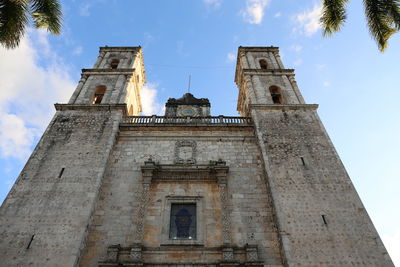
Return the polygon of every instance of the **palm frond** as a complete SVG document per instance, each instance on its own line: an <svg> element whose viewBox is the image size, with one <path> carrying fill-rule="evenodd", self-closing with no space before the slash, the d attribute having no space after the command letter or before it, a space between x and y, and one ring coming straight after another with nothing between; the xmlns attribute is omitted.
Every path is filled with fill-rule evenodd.
<svg viewBox="0 0 400 267"><path fill-rule="evenodd" d="M28 22L27 9L28 7L26 2L17 2L10 0L0 0L0 44L9 49L17 47L21 39L24 34L25 28Z"/></svg>
<svg viewBox="0 0 400 267"><path fill-rule="evenodd" d="M386 10L389 17L390 16L393 21L393 23L397 30L400 30L400 0L388 0L384 2L386 6Z"/></svg>
<svg viewBox="0 0 400 267"><path fill-rule="evenodd" d="M370 33L377 43L380 51L384 51L387 46L387 42L391 35L392 35L397 31L392 26L394 22L392 17L388 15L387 8L387 0L364 0L365 13Z"/></svg>
<svg viewBox="0 0 400 267"><path fill-rule="evenodd" d="M22 4L23 3L27 3L31 0L9 0L15 3Z"/></svg>
<svg viewBox="0 0 400 267"><path fill-rule="evenodd" d="M320 19L323 29L323 36L331 35L335 32L339 31L343 25L347 17L346 12L345 6L349 0L322 0L323 4L322 15Z"/></svg>
<svg viewBox="0 0 400 267"><path fill-rule="evenodd" d="M50 33L55 34L59 34L61 29L61 20L62 16L61 7L57 0L31 0L32 8L32 15L35 28L46 28Z"/></svg>

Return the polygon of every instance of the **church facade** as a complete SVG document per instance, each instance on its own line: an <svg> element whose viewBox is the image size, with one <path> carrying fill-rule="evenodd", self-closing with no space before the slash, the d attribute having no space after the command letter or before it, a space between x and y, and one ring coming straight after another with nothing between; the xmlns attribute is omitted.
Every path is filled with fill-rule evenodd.
<svg viewBox="0 0 400 267"><path fill-rule="evenodd" d="M277 47L239 47L235 79L239 92L237 107L240 117L211 116L211 104L207 98L198 98L188 93L180 98L170 98L166 104L165 116L139 116L141 111L140 90L146 79L141 47L101 47L99 56L92 69L83 69L81 80L67 104L55 104L56 113L0 209L0 266L149 266L153 267L316 266L394 266L316 112L318 105L306 104L296 83L293 70L284 68Z"/></svg>

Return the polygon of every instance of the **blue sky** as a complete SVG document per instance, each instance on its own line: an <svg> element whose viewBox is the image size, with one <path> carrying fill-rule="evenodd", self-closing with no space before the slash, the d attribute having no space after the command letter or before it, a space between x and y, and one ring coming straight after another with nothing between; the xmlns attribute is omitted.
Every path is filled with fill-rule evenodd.
<svg viewBox="0 0 400 267"><path fill-rule="evenodd" d="M91 68L97 58L99 46L143 46L147 83L143 91L144 114L160 114L168 97L179 97L187 91L188 75L192 77L192 92L195 96L209 98L212 105L212 114L236 115L237 88L233 81L237 46L279 46L285 67L296 69L296 80L307 102L320 104L319 114L359 194L394 261L400 266L400 212L400 165L398 153L400 149L399 86L400 39L398 34L391 39L386 53L380 53L368 33L360 1L352 1L348 7L348 20L343 30L332 38L322 38L318 23L320 8L319 1L289 0L153 0L142 1L114 0L88 0L84 1L62 1L64 17L63 33L59 36L49 36L46 32L29 29L19 48L14 50L0 49L0 202L4 199L48 123L54 112L53 104L66 102L74 89L80 77L80 68Z"/></svg>

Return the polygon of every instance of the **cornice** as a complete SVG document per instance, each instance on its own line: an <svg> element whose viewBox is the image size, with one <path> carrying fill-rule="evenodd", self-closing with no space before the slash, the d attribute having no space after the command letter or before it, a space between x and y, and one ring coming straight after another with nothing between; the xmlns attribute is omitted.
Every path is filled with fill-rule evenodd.
<svg viewBox="0 0 400 267"><path fill-rule="evenodd" d="M250 104L249 107L249 109L253 109L272 110L284 110L282 111L291 110L317 110L319 105L317 104Z"/></svg>
<svg viewBox="0 0 400 267"><path fill-rule="evenodd" d="M119 47L113 47L103 46L105 47L100 47L100 52L105 51L103 52L112 51L116 52L119 51L131 51L135 52L136 51L141 50L141 46L135 46Z"/></svg>
<svg viewBox="0 0 400 267"><path fill-rule="evenodd" d="M253 75L293 75L295 74L295 70L293 69L242 69L242 73L244 74Z"/></svg>
<svg viewBox="0 0 400 267"><path fill-rule="evenodd" d="M127 113L127 108L126 104L98 104L94 105L86 104L61 104L57 103L53 105L56 107L54 108L58 111L75 110L90 110L94 111L115 110L121 110L126 117Z"/></svg>
<svg viewBox="0 0 400 267"><path fill-rule="evenodd" d="M135 68L123 69L103 69L95 68L93 69L82 69L82 74L98 75L111 74L117 75L122 74L126 75L133 74L135 70Z"/></svg>
<svg viewBox="0 0 400 267"><path fill-rule="evenodd" d="M251 130L255 127L252 125L245 125L223 124L208 125L202 124L183 124L179 125L175 124L140 124L124 123L120 123L119 128L124 131L153 131L157 130L164 131L187 131L188 129L198 131L234 131Z"/></svg>
<svg viewBox="0 0 400 267"><path fill-rule="evenodd" d="M268 47L247 47L239 46L239 51L243 51L260 52L279 52L279 47L270 46Z"/></svg>

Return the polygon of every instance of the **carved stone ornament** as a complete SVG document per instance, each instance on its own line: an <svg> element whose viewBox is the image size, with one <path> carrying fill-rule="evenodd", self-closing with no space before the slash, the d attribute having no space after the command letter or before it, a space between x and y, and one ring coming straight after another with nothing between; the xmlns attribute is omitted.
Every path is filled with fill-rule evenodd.
<svg viewBox="0 0 400 267"><path fill-rule="evenodd" d="M107 248L107 259L106 257L107 262L117 262L118 260L118 255L120 248L120 246L118 245L112 245Z"/></svg>
<svg viewBox="0 0 400 267"><path fill-rule="evenodd" d="M175 145L175 164L195 164L196 162L196 149L197 145L195 141L177 141Z"/></svg>
<svg viewBox="0 0 400 267"><path fill-rule="evenodd" d="M229 247L224 247L222 250L222 260L225 261L229 261L227 262L234 261L234 253L233 248Z"/></svg>
<svg viewBox="0 0 400 267"><path fill-rule="evenodd" d="M130 252L130 256L132 261L134 262L138 262L142 261L142 247L139 245L135 245L131 248Z"/></svg>
<svg viewBox="0 0 400 267"><path fill-rule="evenodd" d="M257 246L252 246L248 245L247 247L246 245L246 261L249 262L255 262L259 260L258 255L258 251Z"/></svg>

